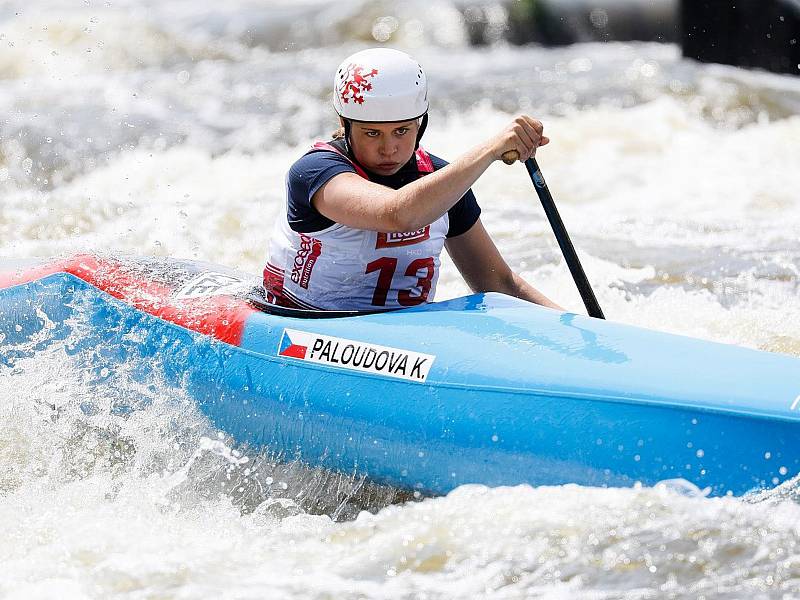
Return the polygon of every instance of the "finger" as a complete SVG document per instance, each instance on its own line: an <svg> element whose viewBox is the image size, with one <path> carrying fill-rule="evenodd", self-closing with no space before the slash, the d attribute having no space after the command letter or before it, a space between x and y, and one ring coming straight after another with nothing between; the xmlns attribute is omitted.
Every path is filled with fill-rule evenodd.
<svg viewBox="0 0 800 600"><path fill-rule="evenodd" d="M526 130L529 136L536 142L535 146L543 145L542 144L541 140L543 136L543 126L541 122L533 119L523 120L523 126Z"/></svg>
<svg viewBox="0 0 800 600"><path fill-rule="evenodd" d="M507 152L513 152L517 154L519 158L518 159L522 161L526 160L529 156L531 145L523 139L524 133L516 130L509 131L508 144L508 148Z"/></svg>
<svg viewBox="0 0 800 600"><path fill-rule="evenodd" d="M530 142L519 139L517 146L520 156L520 160L524 162L528 158L530 158L531 154L535 149L535 145L532 145Z"/></svg>
<svg viewBox="0 0 800 600"><path fill-rule="evenodd" d="M534 143L532 149L538 148L539 146L543 146L547 143L543 139L550 139L544 137L541 133L543 127L540 121L531 120L531 122L525 122L524 126L527 133ZM533 126L536 125L538 129Z"/></svg>
<svg viewBox="0 0 800 600"><path fill-rule="evenodd" d="M518 118L523 121L530 126L541 136L543 129L543 123L539 120L531 117L527 115L520 115Z"/></svg>
<svg viewBox="0 0 800 600"><path fill-rule="evenodd" d="M514 131L519 141L524 147L524 155L529 155L536 147L538 143L538 137L535 132L524 124L519 122L517 122L514 128Z"/></svg>
<svg viewBox="0 0 800 600"><path fill-rule="evenodd" d="M511 126L505 133L505 139L502 148L501 158L505 159L506 155L513 153L518 156L514 160L518 159L524 161L527 157L530 151L530 149L521 137L521 133L515 126Z"/></svg>

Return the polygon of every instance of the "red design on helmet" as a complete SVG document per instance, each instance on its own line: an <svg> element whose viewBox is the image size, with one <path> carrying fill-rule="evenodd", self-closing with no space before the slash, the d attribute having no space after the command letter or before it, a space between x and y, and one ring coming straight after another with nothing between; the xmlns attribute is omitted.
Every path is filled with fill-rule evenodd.
<svg viewBox="0 0 800 600"><path fill-rule="evenodd" d="M362 92L372 90L372 84L367 79L378 74L378 70L373 68L369 72L365 72L365 67L351 63L346 68L346 72L341 75L341 83L338 91L343 103L349 103L350 99L359 104L364 104L364 99Z"/></svg>

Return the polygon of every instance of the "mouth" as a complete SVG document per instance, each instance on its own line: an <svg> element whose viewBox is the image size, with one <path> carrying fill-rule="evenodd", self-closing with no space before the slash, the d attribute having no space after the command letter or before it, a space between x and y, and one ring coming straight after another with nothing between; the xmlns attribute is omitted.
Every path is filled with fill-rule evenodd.
<svg viewBox="0 0 800 600"><path fill-rule="evenodd" d="M380 163L376 166L381 169L391 169L396 168L400 166L400 163L396 163L392 162L394 163Z"/></svg>

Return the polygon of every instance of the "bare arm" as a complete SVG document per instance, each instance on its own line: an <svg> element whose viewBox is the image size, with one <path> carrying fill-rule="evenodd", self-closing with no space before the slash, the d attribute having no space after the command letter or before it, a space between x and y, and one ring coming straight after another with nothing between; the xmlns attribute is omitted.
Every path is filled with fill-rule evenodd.
<svg viewBox="0 0 800 600"><path fill-rule="evenodd" d="M501 255L479 219L467 232L447 240L446 245L448 252L467 283L474 292L497 291L541 305L559 310L563 309L512 271Z"/></svg>
<svg viewBox="0 0 800 600"><path fill-rule="evenodd" d="M494 161L501 159L503 152L516 149L522 162L534 154L537 147L548 143L549 139L543 136L541 123L528 117L521 116L499 134L468 151L446 167L396 190L368 181L353 173L345 173L335 176L318 190L312 198L312 204L323 215L331 220L354 228L390 232L402 232L415 230L430 224L450 209Z"/></svg>

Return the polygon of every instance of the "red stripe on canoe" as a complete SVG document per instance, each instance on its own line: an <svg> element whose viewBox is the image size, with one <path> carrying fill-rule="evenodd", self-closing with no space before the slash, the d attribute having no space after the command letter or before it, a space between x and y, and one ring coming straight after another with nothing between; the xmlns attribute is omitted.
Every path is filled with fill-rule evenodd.
<svg viewBox="0 0 800 600"><path fill-rule="evenodd" d="M246 301L225 295L220 295L176 300L173 296L175 288L143 278L140 272L129 268L121 261L87 255L80 255L68 259L15 272L0 273L0 289L31 282L56 273L69 273L102 290L112 296L147 313L199 333L211 336L221 341L235 345L240 345L247 317L257 311Z"/></svg>

